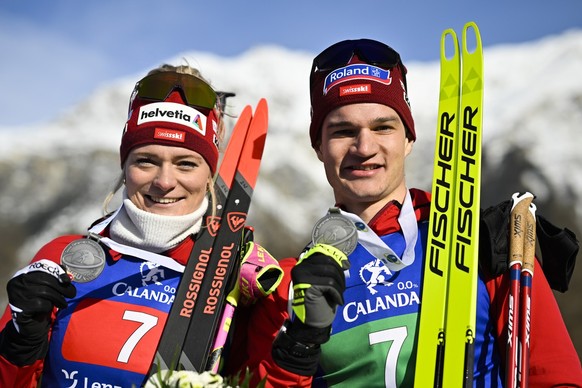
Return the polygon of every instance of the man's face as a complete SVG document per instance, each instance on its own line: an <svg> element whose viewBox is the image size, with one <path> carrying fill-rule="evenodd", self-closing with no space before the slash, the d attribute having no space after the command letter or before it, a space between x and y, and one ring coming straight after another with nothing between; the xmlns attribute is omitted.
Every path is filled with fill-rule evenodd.
<svg viewBox="0 0 582 388"><path fill-rule="evenodd" d="M396 198L402 204L406 190L404 175L404 160L412 149L413 142L407 139L404 125L396 111L385 105L374 103L360 103L339 107L328 114L322 125L321 144L316 151L319 159L323 162L327 178L333 189L336 202L346 207L348 211L358 214L369 208L377 212L388 202Z"/></svg>

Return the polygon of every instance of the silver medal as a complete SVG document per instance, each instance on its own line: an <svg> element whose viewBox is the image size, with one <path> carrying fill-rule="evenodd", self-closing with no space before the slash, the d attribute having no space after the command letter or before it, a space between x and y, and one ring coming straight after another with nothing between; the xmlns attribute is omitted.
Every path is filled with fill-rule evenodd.
<svg viewBox="0 0 582 388"><path fill-rule="evenodd" d="M73 281L84 283L93 280L99 276L105 265L105 252L99 243L89 238L84 238L75 240L68 244L61 254L61 262L65 265L67 272L73 276Z"/></svg>
<svg viewBox="0 0 582 388"><path fill-rule="evenodd" d="M331 208L328 214L316 222L312 232L312 241L314 245L320 243L331 245L339 249L347 255L351 254L357 245L358 239L357 231L356 227L352 221L341 214L337 208Z"/></svg>

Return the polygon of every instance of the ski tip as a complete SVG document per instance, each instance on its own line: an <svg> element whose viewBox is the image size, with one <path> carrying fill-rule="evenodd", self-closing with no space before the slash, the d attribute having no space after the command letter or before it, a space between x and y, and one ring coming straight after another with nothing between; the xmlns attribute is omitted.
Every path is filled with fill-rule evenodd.
<svg viewBox="0 0 582 388"><path fill-rule="evenodd" d="M482 51L482 43L480 34L478 26L475 22L471 21L466 23L463 28L463 48L466 53L473 53ZM470 29L473 34L472 39L468 39L468 33ZM468 42L471 42L470 49Z"/></svg>
<svg viewBox="0 0 582 388"><path fill-rule="evenodd" d="M266 99L265 98L261 98L258 102L255 110L254 117L257 120L254 122L260 122L260 123L264 128L265 133L268 125L268 104Z"/></svg>
<svg viewBox="0 0 582 388"><path fill-rule="evenodd" d="M458 57L459 51L459 46L458 39L456 33L453 29L449 28L444 31L441 36L441 62L447 61L451 61Z"/></svg>
<svg viewBox="0 0 582 388"><path fill-rule="evenodd" d="M470 28L472 28L476 31L478 31L478 27L476 23L477 22L472 21L468 21L464 26L463 30L465 31Z"/></svg>
<svg viewBox="0 0 582 388"><path fill-rule="evenodd" d="M246 105L241 112L239 116L239 117L248 115L252 115L252 109L251 105Z"/></svg>
<svg viewBox="0 0 582 388"><path fill-rule="evenodd" d="M447 28L442 32L441 39L445 39L445 37L450 36L456 39L456 33L454 29L452 28Z"/></svg>
<svg viewBox="0 0 582 388"><path fill-rule="evenodd" d="M260 115L261 113L267 116L268 114L268 104L266 98L261 98L258 102L255 111L255 115L259 114Z"/></svg>

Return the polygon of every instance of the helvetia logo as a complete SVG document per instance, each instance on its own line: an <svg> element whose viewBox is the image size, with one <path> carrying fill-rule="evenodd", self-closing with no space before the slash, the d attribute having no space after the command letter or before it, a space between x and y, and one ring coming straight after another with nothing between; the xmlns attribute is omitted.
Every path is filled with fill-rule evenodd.
<svg viewBox="0 0 582 388"><path fill-rule="evenodd" d="M137 125L141 125L150 122L161 122L174 123L188 127L204 136L206 131L206 116L197 110L189 106L170 102L160 102L156 103L152 103L141 107L138 116Z"/></svg>

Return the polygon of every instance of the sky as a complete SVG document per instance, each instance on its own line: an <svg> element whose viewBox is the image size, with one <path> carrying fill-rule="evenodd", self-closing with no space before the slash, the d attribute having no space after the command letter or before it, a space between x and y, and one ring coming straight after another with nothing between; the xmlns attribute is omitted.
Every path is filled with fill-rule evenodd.
<svg viewBox="0 0 582 388"><path fill-rule="evenodd" d="M334 0L319 1L313 0L221 0L217 1L181 0L50 0L0 0L0 129L37 125L58 117L63 111L87 97L100 86L122 78L135 77L182 53L207 52L226 57L239 56L251 48L263 45L277 45L289 49L315 54L339 40L365 37L383 41L399 51L405 62L438 60L440 35L448 27L460 31L466 22L475 21L479 27L485 49L489 46L531 41L573 29L582 29L582 1L578 0L494 0L482 1L452 0L426 1Z"/></svg>

